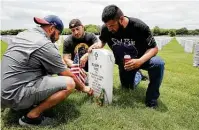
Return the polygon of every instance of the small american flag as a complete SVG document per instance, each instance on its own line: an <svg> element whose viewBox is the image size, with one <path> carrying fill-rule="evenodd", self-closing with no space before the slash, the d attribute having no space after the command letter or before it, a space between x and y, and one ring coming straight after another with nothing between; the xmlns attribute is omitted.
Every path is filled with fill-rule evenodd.
<svg viewBox="0 0 199 130"><path fill-rule="evenodd" d="M86 74L85 70L78 65L80 64L73 64L70 70L77 78L77 79L85 85L87 75Z"/></svg>
<svg viewBox="0 0 199 130"><path fill-rule="evenodd" d="M85 71L81 66L80 68L80 59L82 55L79 55L78 50L76 54L76 56L75 54L73 65L71 67L70 71L76 76L79 81L85 85L86 80L87 76L86 72Z"/></svg>

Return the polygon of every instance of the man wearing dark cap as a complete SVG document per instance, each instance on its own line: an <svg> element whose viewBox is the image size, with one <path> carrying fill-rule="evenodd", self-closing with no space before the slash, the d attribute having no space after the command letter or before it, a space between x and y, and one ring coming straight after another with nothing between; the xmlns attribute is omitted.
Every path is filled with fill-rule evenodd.
<svg viewBox="0 0 199 130"><path fill-rule="evenodd" d="M59 35L62 33L64 26L60 18L54 15L50 15L43 18L38 18L34 17L34 22L41 26L19 33L13 40L3 57L2 64L2 75L1 102L3 107L7 107L17 111L25 109L31 109L26 113L19 119L19 125L44 125L50 123L48 118L41 115L44 111L56 105L70 95L75 87L75 85L77 89L90 94L91 89L85 86L68 70L63 62L58 50L54 43L59 39ZM57 74L60 76L50 76L53 74Z"/></svg>
<svg viewBox="0 0 199 130"><path fill-rule="evenodd" d="M84 31L84 27L79 19L72 19L69 24L69 27L72 33L73 34L69 36L64 40L63 51L63 58L65 62L68 67L72 67L73 64L80 64L80 66L84 68L87 72L88 70L88 64L87 59L88 61L88 55L87 51L89 47L95 43L99 42L98 41L97 37L92 33L89 33Z"/></svg>

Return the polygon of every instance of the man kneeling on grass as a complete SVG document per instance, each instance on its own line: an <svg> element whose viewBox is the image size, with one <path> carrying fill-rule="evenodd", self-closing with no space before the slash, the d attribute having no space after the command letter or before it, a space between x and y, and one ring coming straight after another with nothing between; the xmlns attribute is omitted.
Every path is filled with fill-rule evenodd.
<svg viewBox="0 0 199 130"><path fill-rule="evenodd" d="M41 25L31 30L27 30L18 34L11 44L6 52L3 57L2 66L2 78L1 101L2 105L17 111L19 110L28 109L32 108L28 113L23 115L19 120L19 125L44 125L49 123L50 119L41 115L44 111L56 105L70 95L75 88L86 93L91 94L93 89L87 87L78 80L65 66L63 62L60 54L54 43L59 39L59 35L62 33L64 26L60 18L54 15L49 15L42 19L34 17L35 23ZM59 76L52 77L51 74L58 74Z"/></svg>
<svg viewBox="0 0 199 130"><path fill-rule="evenodd" d="M159 91L162 81L164 73L164 61L160 57L156 56L158 52L158 48L155 40L151 32L149 27L145 23L140 20L136 18L125 16L120 8L115 5L109 5L104 8L102 15L102 20L104 24L101 29L101 32L99 38L101 42L94 44L88 49L90 53L92 49L102 48L107 43L113 52L116 60L116 64L118 65L120 80L123 88L132 88L136 85L135 81L138 70L143 69L148 71L149 77L149 82L146 94L145 103L147 107L151 108L155 108L159 105L157 101L160 95ZM130 56L130 58L127 62L125 59L126 54Z"/></svg>

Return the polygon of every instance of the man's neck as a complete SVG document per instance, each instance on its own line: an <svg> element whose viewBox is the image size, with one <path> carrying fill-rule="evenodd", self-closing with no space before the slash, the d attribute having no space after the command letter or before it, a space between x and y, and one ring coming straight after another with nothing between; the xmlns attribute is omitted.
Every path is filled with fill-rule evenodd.
<svg viewBox="0 0 199 130"><path fill-rule="evenodd" d="M124 17L124 20L123 27L126 28L129 22L129 19L126 17Z"/></svg>

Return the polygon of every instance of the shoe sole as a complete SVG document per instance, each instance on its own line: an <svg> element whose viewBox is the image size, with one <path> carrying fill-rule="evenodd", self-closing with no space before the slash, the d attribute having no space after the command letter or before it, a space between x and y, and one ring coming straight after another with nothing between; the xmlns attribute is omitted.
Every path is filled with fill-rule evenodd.
<svg viewBox="0 0 199 130"><path fill-rule="evenodd" d="M20 117L19 122L19 124L22 126L30 126L28 127L35 126L30 124L29 124L22 121Z"/></svg>

